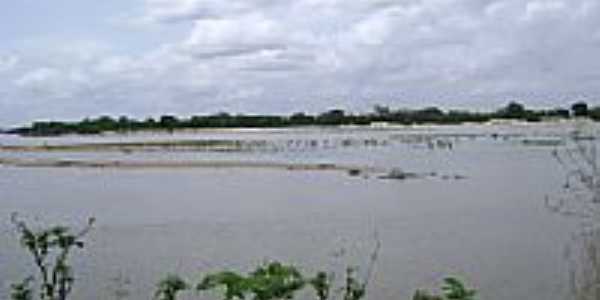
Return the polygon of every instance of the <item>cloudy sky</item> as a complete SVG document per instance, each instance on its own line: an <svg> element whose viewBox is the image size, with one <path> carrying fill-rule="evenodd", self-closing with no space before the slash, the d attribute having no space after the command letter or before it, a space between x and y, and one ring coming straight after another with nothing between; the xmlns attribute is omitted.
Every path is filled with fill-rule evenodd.
<svg viewBox="0 0 600 300"><path fill-rule="evenodd" d="M268 0L53 0L3 0L0 17L0 126L26 123L39 119L75 119L106 114L140 117L171 113L186 115L227 111L239 113L287 113L297 111L313 112L338 107L354 111L367 111L376 103L399 107L438 105L447 108L493 109L510 100L519 100L531 106L556 106L583 99L592 103L600 96L600 0Z"/></svg>

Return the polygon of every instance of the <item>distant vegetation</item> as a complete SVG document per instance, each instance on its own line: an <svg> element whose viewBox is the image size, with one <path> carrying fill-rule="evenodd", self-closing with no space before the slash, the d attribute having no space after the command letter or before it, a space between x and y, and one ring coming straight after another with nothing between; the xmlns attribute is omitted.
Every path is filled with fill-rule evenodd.
<svg viewBox="0 0 600 300"><path fill-rule="evenodd" d="M493 112L474 112L462 110L454 110L444 111L436 107L429 107L415 110L405 109L392 109L386 106L375 106L373 112L362 114L353 114L340 109L333 109L323 113L314 115L303 113L296 113L289 116L271 115L233 115L226 113L179 118L172 115L164 115L157 119L151 118L143 120L138 120L123 116L116 118L108 116L103 116L96 118L87 118L78 122L67 122L53 121L35 122L30 126L7 130L3 133L15 134L27 136L51 136L69 134L97 134L105 132L124 132L146 130L160 130L173 131L179 129L219 128L273 128L309 126L369 125L373 123L384 122L407 125L428 123L437 124L459 124L467 122L487 122L493 119L512 119L530 122L537 122L547 119L567 119L573 117L588 117L596 121L600 121L600 107L589 108L587 103L579 102L572 104L570 108L558 108L543 110L536 110L528 109L522 104L515 102L511 102L504 107Z"/></svg>

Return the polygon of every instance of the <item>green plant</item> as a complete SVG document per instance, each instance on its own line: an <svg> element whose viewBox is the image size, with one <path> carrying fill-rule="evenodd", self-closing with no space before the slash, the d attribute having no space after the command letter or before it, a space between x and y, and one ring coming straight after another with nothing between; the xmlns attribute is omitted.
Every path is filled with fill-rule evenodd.
<svg viewBox="0 0 600 300"><path fill-rule="evenodd" d="M450 277L445 279L444 278L445 284L442 288L444 292L446 298L450 300L475 300L476 290L466 288L462 281L452 277Z"/></svg>
<svg viewBox="0 0 600 300"><path fill-rule="evenodd" d="M474 300L477 293L476 290L466 288L462 281L453 277L449 277L444 279L444 284L442 288L443 295L439 295L431 294L429 292L421 290L417 290L413 296L412 300Z"/></svg>
<svg viewBox="0 0 600 300"><path fill-rule="evenodd" d="M225 293L224 298L228 300L233 299L244 299L246 293L250 290L250 286L248 282L245 277L236 273L229 271L225 271L217 273L208 275L195 287L199 291L205 291L217 288L222 285L225 289Z"/></svg>
<svg viewBox="0 0 600 300"><path fill-rule="evenodd" d="M25 279L20 283L12 284L11 287L11 299L14 300L32 300L33 298L32 291L30 286L33 279L32 277L29 277Z"/></svg>
<svg viewBox="0 0 600 300"><path fill-rule="evenodd" d="M356 277L357 268L348 267L346 271L346 276L345 285L343 289L344 293L343 300L357 300L361 299L365 296L366 292L367 281L360 282Z"/></svg>
<svg viewBox="0 0 600 300"><path fill-rule="evenodd" d="M366 289L368 285L371 280L379 254L381 247L381 243L377 231L374 234L375 243L375 247L369 258L369 262L367 266L366 276L361 280L357 279L357 274L360 268L356 267L348 267L346 270L346 278L344 287L342 288L343 292L343 300L359 300L365 297L366 293Z"/></svg>
<svg viewBox="0 0 600 300"><path fill-rule="evenodd" d="M245 299L249 298L255 300L293 299L296 293L308 286L312 288L316 294L318 300L327 300L331 297L334 275L321 271L313 277L307 277L301 274L297 268L277 262L272 262L258 268L254 271L245 276L231 271L225 271L205 276L197 287L197 291L205 291L220 288L224 288L224 300ZM358 269L351 267L346 269L346 276L343 286L336 290L343 300L360 300L366 295L366 287L368 283L368 279L361 281L356 276Z"/></svg>
<svg viewBox="0 0 600 300"><path fill-rule="evenodd" d="M444 300L442 296L437 295L433 295L426 291L418 290L417 290L414 295L413 294L412 300Z"/></svg>
<svg viewBox="0 0 600 300"><path fill-rule="evenodd" d="M248 276L248 278L256 300L283 299L291 299L296 291L304 287L306 282L298 270L292 266L287 266L277 262L274 262L258 268Z"/></svg>
<svg viewBox="0 0 600 300"><path fill-rule="evenodd" d="M197 292L224 288L224 300L272 300L293 299L297 293L307 287L313 288L318 300L340 299L347 300L360 300L366 296L366 289L371 278L381 245L376 237L376 247L371 255L365 278L358 278L358 267L346 268L345 279L339 288L333 290L335 274L320 271L313 277L304 276L296 267L275 261L260 266L245 276L231 271L224 271L206 275L196 287ZM33 230L14 213L10 219L19 232L21 245L31 254L39 277L30 276L20 282L11 285L11 300L33 300L35 288L33 284L39 281L38 294L40 300L66 300L71 293L75 279L69 260L72 250L85 247L82 238L92 229L95 220L91 218L83 229L76 233L72 233L70 228L63 226L55 226L39 230ZM417 290L413 296L412 300L475 300L476 291L468 288L458 279L451 277L445 279L442 288L442 295L431 294L426 291ZM179 294L189 289L189 284L182 278L176 275L169 275L158 283L154 299L159 300L176 300Z"/></svg>
<svg viewBox="0 0 600 300"><path fill-rule="evenodd" d="M173 300L177 299L177 295L181 292L186 290L190 287L182 278L176 275L169 275L158 284L158 289L155 295L155 299L160 300Z"/></svg>
<svg viewBox="0 0 600 300"><path fill-rule="evenodd" d="M312 286L316 293L319 300L325 300L329 299L331 287L332 285L333 275L329 275L325 272L320 271L322 272L318 272L316 276L307 282Z"/></svg>
<svg viewBox="0 0 600 300"><path fill-rule="evenodd" d="M12 290L11 296L13 300L19 300L32 299L33 289L30 284L36 279L40 282L39 289L39 298L42 300L66 300L71 293L75 279L72 268L69 264L69 259L71 252L74 248L83 248L84 246L82 239L91 229L94 223L94 218L89 219L87 226L77 233L72 233L68 227L60 226L54 226L49 228L36 231L29 228L26 223L18 218L17 214L12 214L11 221L16 227L20 236L21 245L29 252L33 259L39 278L29 277L20 283L11 286Z"/></svg>
<svg viewBox="0 0 600 300"><path fill-rule="evenodd" d="M214 289L223 286L225 289L224 299L228 300L237 299L245 299L247 295L252 295L252 299L257 300L288 299L292 299L295 293L304 287L307 282L299 271L295 267L282 264L278 262L272 262L258 268L246 276L240 275L230 271L226 271L208 275L197 285L197 291L204 291Z"/></svg>
<svg viewBox="0 0 600 300"><path fill-rule="evenodd" d="M364 278L358 278L358 267L350 267L346 269L345 280L342 286L333 290L335 274L319 271L314 277L303 275L296 267L278 262L271 262L259 267L247 275L242 275L232 271L223 271L205 276L197 286L195 290L204 291L223 288L225 300L243 299L250 298L256 300L292 299L296 293L308 286L312 288L316 294L318 300L326 300L340 296L344 300L361 300L366 294L366 289L371 279L381 247L377 232L375 232L375 248L369 257L369 261Z"/></svg>

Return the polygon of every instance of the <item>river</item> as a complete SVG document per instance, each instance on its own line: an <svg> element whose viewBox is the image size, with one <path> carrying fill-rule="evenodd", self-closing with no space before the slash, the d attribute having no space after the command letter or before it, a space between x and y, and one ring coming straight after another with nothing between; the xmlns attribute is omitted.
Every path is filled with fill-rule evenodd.
<svg viewBox="0 0 600 300"><path fill-rule="evenodd" d="M331 164L367 167L377 170L350 176L345 170L289 170L264 167L132 168L0 166L0 298L7 298L9 284L26 276L33 270L28 257L19 247L17 234L8 219L13 211L34 224L67 224L77 227L93 216L98 220L96 226L86 238L86 248L73 254L76 276L74 299L116 299L115 292L120 291L130 299L150 299L156 283L166 274L179 273L197 279L206 272L229 268L245 271L262 262L276 260L293 263L310 272L320 269L342 270L348 265L366 266L377 239L382 244L368 291L368 299L409 299L416 288L435 288L446 275L460 277L479 291L481 299L494 300L519 299L560 300L570 296L569 279L573 266L565 254L579 231L581 220L550 210L544 200L564 196L565 170L552 155L552 151L566 147L553 141L566 139L566 134L574 128L572 124L525 125L480 125L379 128L236 130L211 130L190 132L45 138L0 137L0 145L57 145L177 140L210 140L263 141L238 151L170 151L104 151L0 152L0 157L21 160L44 159L143 161L217 161ZM393 169L424 175L403 180L381 179L382 174Z"/></svg>

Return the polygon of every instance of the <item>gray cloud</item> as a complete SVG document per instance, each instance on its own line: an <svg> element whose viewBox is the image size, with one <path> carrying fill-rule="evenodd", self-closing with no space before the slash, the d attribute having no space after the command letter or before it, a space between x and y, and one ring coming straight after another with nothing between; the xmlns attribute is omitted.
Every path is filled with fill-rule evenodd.
<svg viewBox="0 0 600 300"><path fill-rule="evenodd" d="M301 0L290 2L267 0L144 0L143 15L132 17L151 29L178 26L187 31L179 41L166 36L161 46L136 53L120 53L109 43L93 43L93 37L86 37L86 42L59 44L48 42L0 55L0 78L5 82L0 88L0 105L17 108L8 113L0 112L0 125L40 118L79 117L104 113L123 113L138 116L163 113L206 113L228 109L251 112L289 112L299 110L320 110L338 106L354 109L366 109L377 102L390 101L392 105L432 105L493 108L509 100L520 100L532 105L555 105L582 99L594 101L600 92L600 3L595 0L442 0L429 1L409 0Z"/></svg>
<svg viewBox="0 0 600 300"><path fill-rule="evenodd" d="M0 73L7 72L11 70L16 67L19 62L19 57L15 55L6 55L4 56L0 56Z"/></svg>

